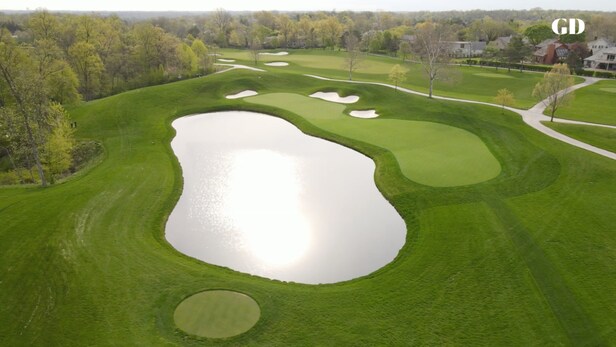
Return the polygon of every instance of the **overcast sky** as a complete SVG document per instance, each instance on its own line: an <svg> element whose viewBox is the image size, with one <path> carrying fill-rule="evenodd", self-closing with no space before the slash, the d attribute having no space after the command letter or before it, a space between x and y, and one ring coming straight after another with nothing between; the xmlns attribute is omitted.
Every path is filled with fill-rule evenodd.
<svg viewBox="0 0 616 347"><path fill-rule="evenodd" d="M405 0L332 0L293 1L277 0L228 0L222 1L200 0L173 0L167 1L143 0L0 0L0 9L11 10L21 10L43 8L50 10L114 11L208 11L220 8L233 11L246 10L252 11L261 10L276 10L283 11L306 10L335 10L339 11L348 10L361 11L365 10L372 11L378 10L393 11L412 11L429 10L433 11L482 9L486 10L499 9L528 9L538 7L546 9L563 9L616 11L616 1L612 0L575 1L571 0L514 0L510 1L478 0L455 1L449 0L425 0L421 1Z"/></svg>

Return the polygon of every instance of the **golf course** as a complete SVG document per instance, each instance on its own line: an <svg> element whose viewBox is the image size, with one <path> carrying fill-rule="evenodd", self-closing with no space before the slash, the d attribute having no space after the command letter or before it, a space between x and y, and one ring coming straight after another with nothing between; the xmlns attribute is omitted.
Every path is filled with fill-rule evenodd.
<svg viewBox="0 0 616 347"><path fill-rule="evenodd" d="M580 346L614 346L616 339L616 161L554 139L528 126L518 114L492 106L433 99L382 86L318 80L304 74L347 80L343 52L325 50L289 51L289 55L261 55L255 71L239 68L173 83L138 89L66 108L77 125L76 138L99 141L104 149L101 159L63 182L44 188L33 186L0 186L0 346L78 346L93 345L136 346L321 346L440 345L496 346L557 345ZM359 152L375 162L374 184L406 224L406 241L392 262L367 275L343 282L315 285L268 279L200 261L176 250L165 238L165 225L184 190L183 170L170 144L176 135L171 123L181 117L219 111L251 111L278 117L307 134ZM435 95L493 103L497 89L508 88L515 95L515 108L528 109L538 102L531 93L543 74L462 66L455 81L438 81ZM574 119L614 124L613 81L578 89L570 108L561 111ZM426 93L428 84L420 66L389 57L367 56L353 76L353 80L386 83L392 66L402 64L409 72L402 87ZM613 128L597 134L559 123L553 129L614 152ZM342 104L309 97L316 92L337 92L341 97L358 96L357 103ZM222 49L219 57L254 67L247 51ZM584 118L575 115L576 103L595 103L597 109ZM355 110L376 110L378 117L366 120L348 115ZM595 99L582 95L587 88L609 89ZM225 98L249 90L257 92L245 97ZM288 62L289 66L266 66L270 62ZM362 217L339 215L342 220Z"/></svg>

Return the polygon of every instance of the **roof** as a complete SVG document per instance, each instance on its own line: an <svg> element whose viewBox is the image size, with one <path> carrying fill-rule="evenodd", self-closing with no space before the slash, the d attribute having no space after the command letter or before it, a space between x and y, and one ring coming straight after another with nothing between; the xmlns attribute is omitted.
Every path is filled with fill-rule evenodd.
<svg viewBox="0 0 616 347"><path fill-rule="evenodd" d="M584 59L586 62L586 60L591 61L607 61L607 54L615 54L616 56L616 47L612 47L605 49L591 56ZM613 62L615 61L611 61L609 62Z"/></svg>
<svg viewBox="0 0 616 347"><path fill-rule="evenodd" d="M543 48L545 48L551 44L556 44L558 41L558 39L546 39L534 47Z"/></svg>

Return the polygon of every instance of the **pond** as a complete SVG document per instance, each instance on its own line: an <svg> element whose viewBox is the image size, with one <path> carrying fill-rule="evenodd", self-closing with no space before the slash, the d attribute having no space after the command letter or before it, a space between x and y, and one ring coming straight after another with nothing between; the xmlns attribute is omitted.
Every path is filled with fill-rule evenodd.
<svg viewBox="0 0 616 347"><path fill-rule="evenodd" d="M181 117L172 123L177 133L171 145L180 163L184 180L183 192L167 223L166 238L180 252L209 263L272 279L313 284L339 282L370 274L393 260L405 242L406 226L399 214L377 189L373 178L375 166L371 159L357 152L337 144L304 134L287 121L269 115L240 111L229 111Z"/></svg>

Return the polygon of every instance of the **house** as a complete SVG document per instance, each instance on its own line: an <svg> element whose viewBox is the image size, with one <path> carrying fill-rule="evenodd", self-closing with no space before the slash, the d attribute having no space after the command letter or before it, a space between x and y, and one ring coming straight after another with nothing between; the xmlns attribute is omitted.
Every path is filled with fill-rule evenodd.
<svg viewBox="0 0 616 347"><path fill-rule="evenodd" d="M584 60L584 67L592 69L612 71L616 71L616 47L609 47L611 48L606 48L591 56L585 59Z"/></svg>
<svg viewBox="0 0 616 347"><path fill-rule="evenodd" d="M486 42L478 41L449 41L447 43L452 56L457 57L474 57L482 55L486 47Z"/></svg>
<svg viewBox="0 0 616 347"><path fill-rule="evenodd" d="M607 48L615 47L616 45L612 42L604 38L594 38L596 39L587 43L588 47L588 49L591 53L593 55L598 53L603 50Z"/></svg>
<svg viewBox="0 0 616 347"><path fill-rule="evenodd" d="M536 63L543 64L547 64L551 65L556 63L561 62L566 59L569 54L570 49L568 45L560 42L558 39L547 39L535 46L535 51L533 54L533 58Z"/></svg>
<svg viewBox="0 0 616 347"><path fill-rule="evenodd" d="M499 50L502 50L506 48L509 44L512 38L512 36L507 36L503 37L499 37L489 43L488 46L494 47L495 48Z"/></svg>

